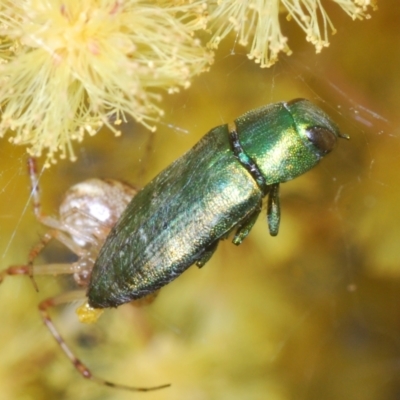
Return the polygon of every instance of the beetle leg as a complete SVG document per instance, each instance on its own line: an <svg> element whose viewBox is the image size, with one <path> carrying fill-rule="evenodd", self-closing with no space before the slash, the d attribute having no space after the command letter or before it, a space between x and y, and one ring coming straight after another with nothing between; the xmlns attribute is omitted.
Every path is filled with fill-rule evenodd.
<svg viewBox="0 0 400 400"><path fill-rule="evenodd" d="M267 218L269 230L271 236L275 236L278 234L280 222L280 213L279 190L279 183L271 185L270 184L270 188L268 196L267 211Z"/></svg>
<svg viewBox="0 0 400 400"><path fill-rule="evenodd" d="M200 268L204 266L210 259L215 251L216 251L219 241L220 240L217 240L207 247L201 254L200 258L196 261L196 265Z"/></svg>
<svg viewBox="0 0 400 400"><path fill-rule="evenodd" d="M246 237L247 237L255 223L258 217L261 210L261 203L260 206L246 218L243 222L239 224L238 228L232 241L232 243L236 245L240 245Z"/></svg>

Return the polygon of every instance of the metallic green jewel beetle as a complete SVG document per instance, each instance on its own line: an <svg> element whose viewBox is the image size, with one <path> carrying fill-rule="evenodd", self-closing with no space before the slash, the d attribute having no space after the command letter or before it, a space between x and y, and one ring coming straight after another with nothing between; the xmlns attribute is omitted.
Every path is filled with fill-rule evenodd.
<svg viewBox="0 0 400 400"><path fill-rule="evenodd" d="M137 194L127 207L107 238L94 265L88 291L88 304L94 308L113 307L151 294L177 277L193 264L201 267L210 259L220 240L226 238L231 231L236 231L232 242L238 246L249 233L262 208L262 199L268 194L267 215L270 234L277 235L280 221L279 184L297 177L313 167L334 148L338 137L346 137L323 111L305 99L297 99L292 101L273 104L251 111L238 118L232 124L219 126L207 133L194 147L164 170Z"/></svg>

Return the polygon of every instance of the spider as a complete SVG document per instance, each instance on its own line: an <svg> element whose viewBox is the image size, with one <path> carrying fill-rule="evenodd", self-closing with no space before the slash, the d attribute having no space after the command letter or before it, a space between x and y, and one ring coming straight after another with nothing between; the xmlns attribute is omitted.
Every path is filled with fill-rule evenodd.
<svg viewBox="0 0 400 400"><path fill-rule="evenodd" d="M49 229L38 243L30 250L27 265L13 265L0 273L0 284L7 275L28 275L31 279L36 290L39 291L33 276L40 275L51 275L70 274L80 289L66 292L44 300L38 306L41 318L66 355L80 374L85 378L103 385L116 388L135 391L148 391L160 389L170 386L169 384L152 387L133 387L114 383L94 376L86 365L80 361L72 351L59 333L50 316L49 309L67 303L78 300L84 300L83 304L77 311L79 319L83 322L94 322L99 316L102 310L91 308L86 301L86 289L89 283L91 272L96 259L101 248L110 231L128 204L138 191L136 188L118 180L108 179L89 179L74 185L67 190L60 205L58 218L46 215L42 211L41 207L36 162L35 158L28 158L28 171L31 183L31 194L34 213L38 221ZM33 264L37 257L53 238L57 240L78 256L78 260L72 263L58 263L38 265Z"/></svg>

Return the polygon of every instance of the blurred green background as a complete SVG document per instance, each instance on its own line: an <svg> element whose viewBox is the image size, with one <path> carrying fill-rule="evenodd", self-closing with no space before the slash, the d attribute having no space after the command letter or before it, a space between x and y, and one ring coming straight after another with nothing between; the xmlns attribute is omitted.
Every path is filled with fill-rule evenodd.
<svg viewBox="0 0 400 400"><path fill-rule="evenodd" d="M120 139L105 131L75 146L78 162L61 161L40 177L44 212L55 214L66 188L89 177L110 177L125 180L142 186L191 146L212 127L231 121L248 110L272 102L305 96L322 107L352 139L340 142L338 148L316 168L302 177L281 186L282 223L278 238L270 238L265 218L261 217L250 235L239 248L224 240L210 262L202 270L192 267L178 279L163 289L153 304L140 309L129 305L107 311L96 326L83 326L77 322L73 305L62 308L52 314L62 334L95 375L125 384L143 386L172 383L172 388L146 394L123 392L98 386L81 378L59 349L40 319L37 309L39 300L67 289L68 281L53 277L37 278L41 293L36 293L27 277L6 278L0 289L0 399L79 399L236 400L320 400L390 400L400 398L400 250L399 114L400 104L400 11L397 0L381 1L371 20L353 22L333 3L326 6L338 32L331 40L330 46L318 56L294 22L283 26L294 54L269 69L260 69L246 57L246 50L227 40L219 50L210 72L197 78L191 88L176 95L165 95L163 103L166 115L153 136L141 126L131 123ZM29 250L45 230L35 220L29 202L29 186L24 149L12 146L3 139L0 150L0 268L26 262ZM65 261L70 256L61 246L54 244L48 248L41 261Z"/></svg>

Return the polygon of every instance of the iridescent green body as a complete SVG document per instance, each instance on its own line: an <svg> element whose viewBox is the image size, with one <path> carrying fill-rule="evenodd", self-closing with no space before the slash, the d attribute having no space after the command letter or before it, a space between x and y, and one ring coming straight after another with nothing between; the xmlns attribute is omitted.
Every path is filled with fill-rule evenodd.
<svg viewBox="0 0 400 400"><path fill-rule="evenodd" d="M307 100L299 99L286 103L276 103L250 112L235 120L234 124L219 126L207 133L194 147L164 170L134 197L107 238L93 269L88 292L89 304L96 308L114 307L150 294L174 279L194 263L202 267L215 251L219 240L226 238L230 232L235 231L233 242L239 245L250 231L261 210L263 197L268 196L267 214L270 233L275 236L278 232L280 216L279 197L279 184L297 177L315 166L322 157L333 149L338 137L345 137L325 113Z"/></svg>

